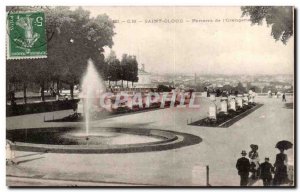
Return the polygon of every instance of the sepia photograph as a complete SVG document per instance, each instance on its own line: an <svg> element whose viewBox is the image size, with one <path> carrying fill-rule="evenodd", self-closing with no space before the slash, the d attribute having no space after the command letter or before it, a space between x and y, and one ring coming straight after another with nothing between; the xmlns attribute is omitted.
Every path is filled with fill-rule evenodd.
<svg viewBox="0 0 300 192"><path fill-rule="evenodd" d="M11 188L16 187L184 187L219 188L231 187L242 188L295 188L296 147L295 94L296 61L295 56L295 8L291 6L11 6L6 6L5 57L6 105L6 145L6 185Z"/></svg>

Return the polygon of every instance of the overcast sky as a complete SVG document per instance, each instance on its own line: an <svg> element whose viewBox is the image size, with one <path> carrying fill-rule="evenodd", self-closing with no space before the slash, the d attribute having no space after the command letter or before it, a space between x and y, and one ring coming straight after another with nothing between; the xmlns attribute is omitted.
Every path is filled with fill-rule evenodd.
<svg viewBox="0 0 300 192"><path fill-rule="evenodd" d="M271 29L264 24L260 26L255 25L251 26L250 21L238 22L223 22L223 19L241 19L241 13L240 7L82 7L92 12L90 16L95 16L99 14L105 13L114 20L120 20L121 23L115 23L115 30L116 34L113 39L114 43L113 49L120 59L123 53L133 54L137 56L139 63L144 63L147 71L152 72L163 72L176 73L180 72L189 73L212 74L293 74L294 45L294 41L293 37L288 41L287 45L283 45L280 41L276 42L270 35ZM155 23L145 23L145 20L152 19L183 19L183 23L172 24L164 23L159 24ZM191 19L199 19L203 20L208 19L220 19L222 22L198 23L193 23ZM134 19L142 22L131 24L121 21L126 21L129 19Z"/></svg>

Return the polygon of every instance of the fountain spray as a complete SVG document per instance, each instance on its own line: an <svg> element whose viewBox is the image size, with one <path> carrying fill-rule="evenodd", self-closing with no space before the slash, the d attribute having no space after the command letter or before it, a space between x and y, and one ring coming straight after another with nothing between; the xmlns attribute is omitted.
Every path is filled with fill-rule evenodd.
<svg viewBox="0 0 300 192"><path fill-rule="evenodd" d="M81 86L82 88L82 92L81 96L83 100L83 109L85 121L85 125L87 140L88 140L90 126L91 118L92 113L94 113L97 106L97 103L99 103L98 99L100 98L100 93L104 91L105 89L105 85L104 87L103 82L94 65L93 61L89 58L88 62L86 74L83 77Z"/></svg>

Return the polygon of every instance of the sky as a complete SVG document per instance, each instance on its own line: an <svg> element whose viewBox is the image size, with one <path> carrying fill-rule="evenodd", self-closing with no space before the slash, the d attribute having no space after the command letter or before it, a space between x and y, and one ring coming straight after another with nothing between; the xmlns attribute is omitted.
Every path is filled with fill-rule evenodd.
<svg viewBox="0 0 300 192"><path fill-rule="evenodd" d="M125 53L129 54L136 55L140 65L145 64L146 71L157 73L187 73L210 74L245 74L249 75L262 74L294 74L294 38L290 38L286 46L280 41L275 42L271 34L271 28L265 25L251 25L250 21L245 17L241 18L242 13L239 7L83 7L91 12L92 17L105 13L113 20L119 20L120 23L115 23L115 31L116 35L113 38L114 44L113 49L119 58ZM182 20L182 22L176 23L147 23L145 22L153 19ZM246 19L241 22L232 22L227 19ZM213 20L213 22L192 22L196 20ZM127 20L137 20L137 23L127 23ZM111 51L106 47L106 54ZM215 22L217 18L220 22Z"/></svg>

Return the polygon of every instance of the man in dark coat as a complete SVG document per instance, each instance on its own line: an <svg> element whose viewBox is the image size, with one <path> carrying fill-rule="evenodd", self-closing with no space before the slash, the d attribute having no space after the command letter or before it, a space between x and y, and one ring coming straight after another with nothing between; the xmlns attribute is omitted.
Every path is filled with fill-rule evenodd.
<svg viewBox="0 0 300 192"><path fill-rule="evenodd" d="M238 175L239 174L241 179L240 182L240 186L247 186L248 182L250 168L250 164L249 159L245 157L247 154L245 150L243 150L241 154L242 154L242 157L237 160L236 167L238 171Z"/></svg>
<svg viewBox="0 0 300 192"><path fill-rule="evenodd" d="M263 181L264 186L270 186L272 179L272 175L273 167L271 163L269 163L269 158L266 157L265 160L265 162L260 165L260 169L261 173L260 176Z"/></svg>
<svg viewBox="0 0 300 192"><path fill-rule="evenodd" d="M282 95L282 101L285 102L286 102L286 97L284 92Z"/></svg>

